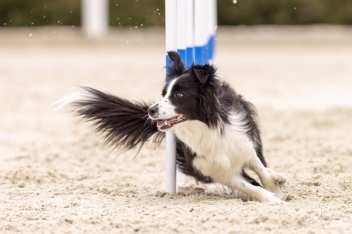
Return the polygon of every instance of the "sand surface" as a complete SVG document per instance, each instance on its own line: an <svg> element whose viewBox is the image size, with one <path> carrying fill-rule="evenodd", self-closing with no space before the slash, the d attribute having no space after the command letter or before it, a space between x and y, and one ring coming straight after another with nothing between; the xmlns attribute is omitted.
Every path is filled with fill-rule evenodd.
<svg viewBox="0 0 352 234"><path fill-rule="evenodd" d="M66 112L52 113L52 104L71 87L77 85L89 86L130 99L157 100L160 96L164 75L164 35L162 30L112 31L108 37L102 40L89 40L80 35L78 30L65 28L21 29L0 29L0 233L43 233L288 233L350 233L352 226L352 35L352 28L317 27L302 28L221 28L218 38L217 57L215 63L219 68L219 75L228 81L242 94L256 105L259 111L265 157L273 169L286 175L288 181L285 191L289 194L287 205L268 204L250 201L237 192L233 193L218 185L197 184L192 178L188 178L185 186L175 196L164 193L165 155L164 144L158 150L146 145L135 158L136 151L124 152L111 152L86 123L79 123Z"/></svg>

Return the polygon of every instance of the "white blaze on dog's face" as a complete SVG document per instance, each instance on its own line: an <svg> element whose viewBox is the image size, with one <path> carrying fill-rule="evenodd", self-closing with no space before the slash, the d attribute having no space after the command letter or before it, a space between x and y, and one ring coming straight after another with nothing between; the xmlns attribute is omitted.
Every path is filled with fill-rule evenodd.
<svg viewBox="0 0 352 234"><path fill-rule="evenodd" d="M158 115L158 119L168 119L173 117L177 115L176 111L175 113L176 106L171 103L170 97L172 90L173 87L177 80L177 78L173 80L172 80L168 86L167 85L166 93L163 93L163 98L154 104L153 106L155 105L157 106L159 110Z"/></svg>
<svg viewBox="0 0 352 234"><path fill-rule="evenodd" d="M181 123L187 120L187 117L178 110L177 104L181 102L185 102L188 100L182 100L184 96L181 91L175 91L174 89L175 85L179 79L175 78L164 88L163 93L163 98L157 102L152 105L148 110L149 115L152 120L157 120L157 127L162 131L166 131L172 129L176 125ZM175 101L175 98L180 100Z"/></svg>

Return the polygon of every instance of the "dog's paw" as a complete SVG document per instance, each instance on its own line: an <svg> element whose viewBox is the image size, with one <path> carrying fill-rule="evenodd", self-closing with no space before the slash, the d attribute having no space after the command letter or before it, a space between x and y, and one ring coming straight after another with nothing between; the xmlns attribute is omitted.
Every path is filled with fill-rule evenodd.
<svg viewBox="0 0 352 234"><path fill-rule="evenodd" d="M289 204L287 202L280 199L275 196L272 196L272 198L269 198L266 202L270 203L283 204Z"/></svg>
<svg viewBox="0 0 352 234"><path fill-rule="evenodd" d="M276 186L277 187L273 188L271 192L273 192L277 198L281 199L282 200L286 200L287 197L285 195L282 191L280 187Z"/></svg>
<svg viewBox="0 0 352 234"><path fill-rule="evenodd" d="M266 190L271 192L276 195L274 196L282 200L285 200L285 195L282 191L280 187L274 183L269 183L264 186L264 190L265 188Z"/></svg>
<svg viewBox="0 0 352 234"><path fill-rule="evenodd" d="M267 195L266 195L264 200L262 202L272 203L283 204L287 204L287 202L283 200L282 199L282 198L277 197L277 195L268 191L267 190Z"/></svg>
<svg viewBox="0 0 352 234"><path fill-rule="evenodd" d="M265 183L263 185L265 189L275 194L276 197L282 200L286 200L287 196L282 192L281 187L285 185L286 179L282 174L276 172L269 168L266 168L271 177L271 179Z"/></svg>
<svg viewBox="0 0 352 234"><path fill-rule="evenodd" d="M283 186L286 182L286 178L280 173L276 172L269 168L266 168L269 174L270 174L276 185Z"/></svg>

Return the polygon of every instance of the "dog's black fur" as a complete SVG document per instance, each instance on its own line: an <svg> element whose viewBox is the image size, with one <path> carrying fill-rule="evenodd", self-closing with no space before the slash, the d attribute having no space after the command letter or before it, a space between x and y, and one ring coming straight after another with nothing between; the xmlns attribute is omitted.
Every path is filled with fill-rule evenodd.
<svg viewBox="0 0 352 234"><path fill-rule="evenodd" d="M80 87L95 98L82 99L69 103L74 110L74 114L86 121L92 122L96 132L103 134L106 143L114 148L129 150L134 148L138 145L142 146L146 142L153 136L153 143L160 144L164 137L164 133L160 132L154 123L148 117L147 111L151 104L140 102L131 102L125 99L87 87Z"/></svg>

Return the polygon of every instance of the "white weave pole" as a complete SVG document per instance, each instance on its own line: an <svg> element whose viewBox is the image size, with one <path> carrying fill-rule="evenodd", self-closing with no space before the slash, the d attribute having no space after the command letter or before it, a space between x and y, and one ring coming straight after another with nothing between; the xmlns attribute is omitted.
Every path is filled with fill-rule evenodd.
<svg viewBox="0 0 352 234"><path fill-rule="evenodd" d="M216 0L165 0L166 51L177 51L185 65L188 67L193 63L198 64L204 64L213 61L215 44L216 28ZM177 193L178 187L184 185L186 176L176 169L176 138L174 132L166 132L166 192L171 193ZM172 63L166 54L166 66L171 66Z"/></svg>
<svg viewBox="0 0 352 234"><path fill-rule="evenodd" d="M195 57L194 50L194 0L187 0L186 11L186 46L187 50L186 55L186 66L189 67L191 66L194 61L194 55Z"/></svg>
<svg viewBox="0 0 352 234"><path fill-rule="evenodd" d="M176 183L176 138L174 132L167 132L166 135L166 192L174 194L177 192ZM177 51L177 11L176 13L177 5L177 0L165 0L165 21L166 43L166 51ZM166 66L172 65L166 54Z"/></svg>
<svg viewBox="0 0 352 234"><path fill-rule="evenodd" d="M208 2L208 9L209 15L207 24L208 38L208 61L209 63L213 63L215 50L215 42L217 31L217 0L207 0Z"/></svg>
<svg viewBox="0 0 352 234"><path fill-rule="evenodd" d="M178 52L180 56L182 61L185 62L186 60L187 54L186 47L187 23L189 22L186 22L187 11L186 9L188 0L177 0L177 7L176 11L177 19L177 31L176 29L177 36L176 34L177 42L176 41L177 48L177 52Z"/></svg>
<svg viewBox="0 0 352 234"><path fill-rule="evenodd" d="M204 64L207 62L206 57L206 48L208 36L207 35L208 16L206 11L208 8L208 0L195 0L194 9L194 34L195 56L195 63L198 64Z"/></svg>
<svg viewBox="0 0 352 234"><path fill-rule="evenodd" d="M187 22L187 2L191 2L193 0L177 0L177 7L176 11L177 19L177 43L176 41L177 47L177 51L180 55L181 59L184 63L186 66L187 64L187 31L187 24L191 22ZM182 186L184 185L186 180L186 176L179 170L176 170L176 192L178 191L178 187Z"/></svg>
<svg viewBox="0 0 352 234"><path fill-rule="evenodd" d="M85 34L90 37L100 37L104 35L108 30L108 0L81 0L82 6L82 19L81 17L82 23L82 29Z"/></svg>

